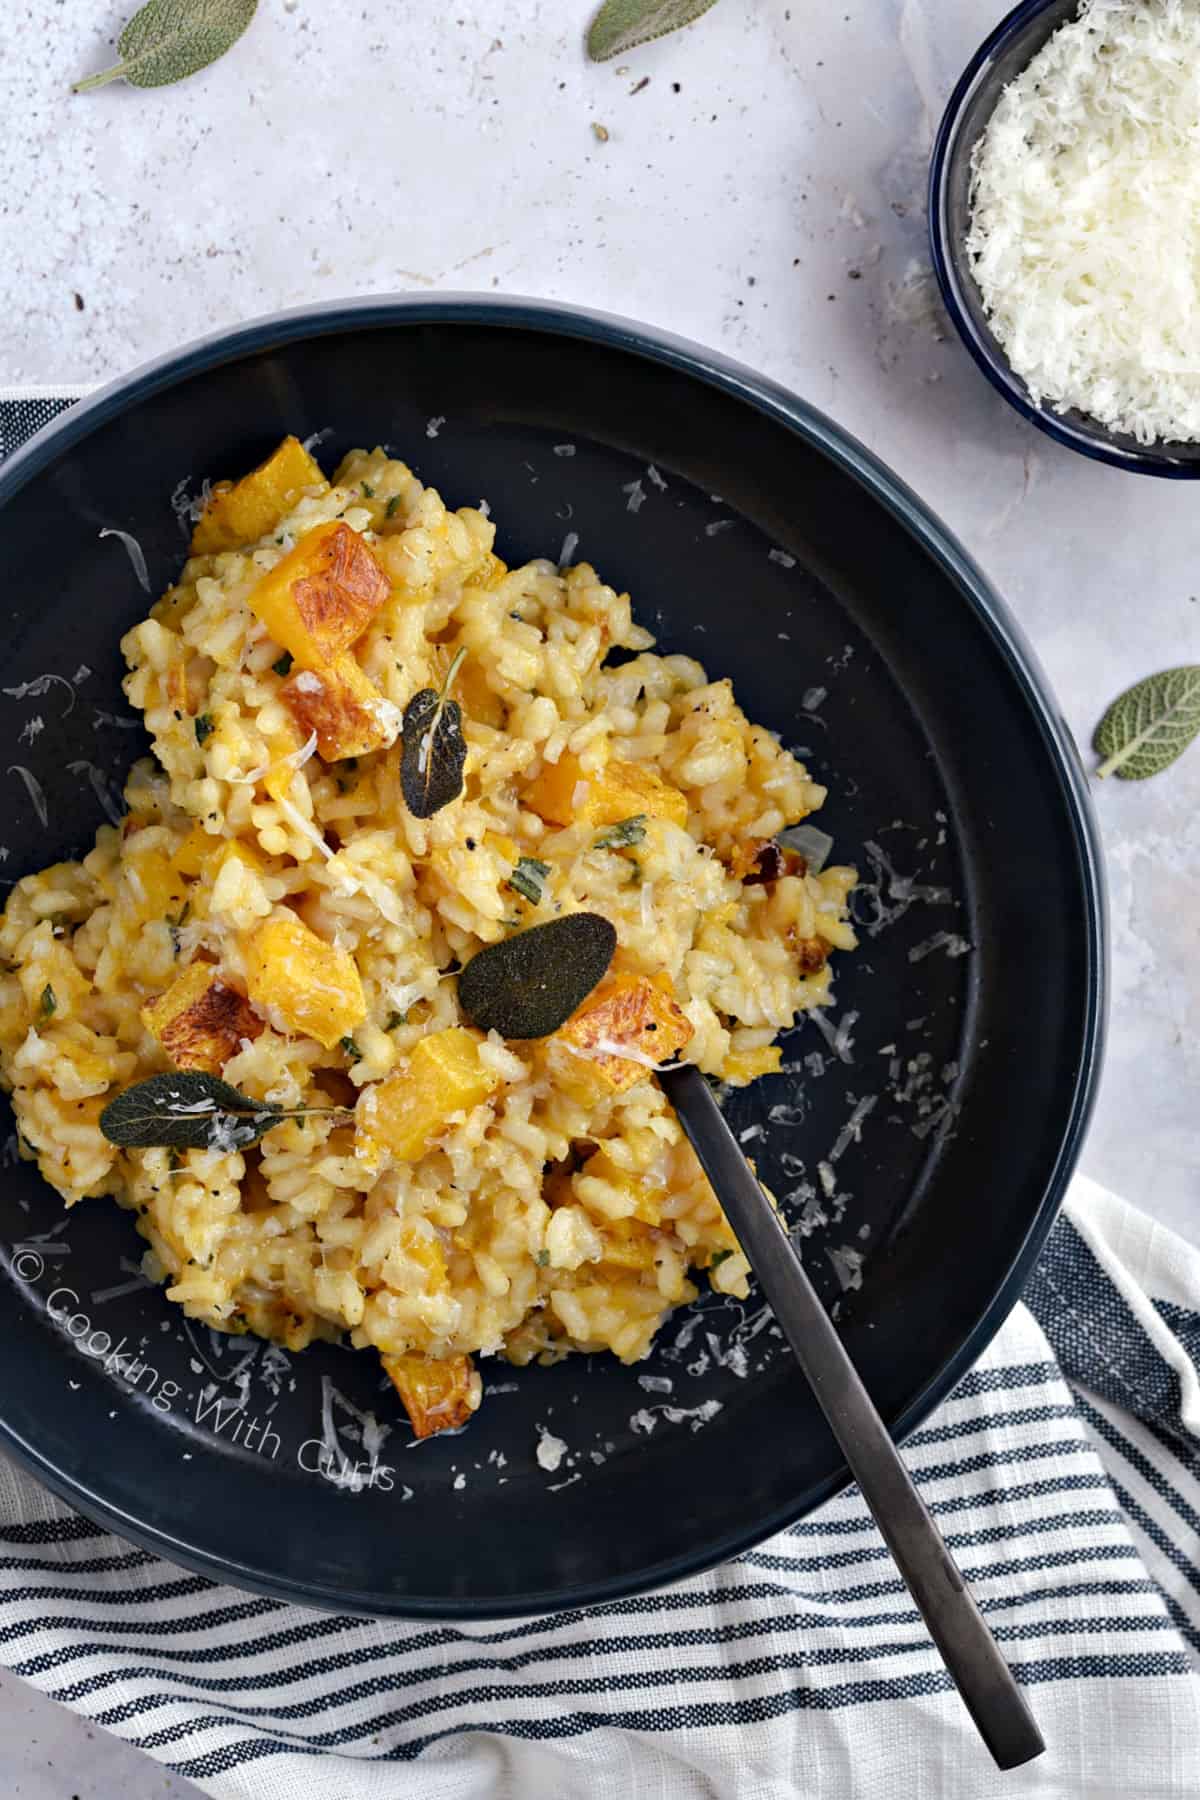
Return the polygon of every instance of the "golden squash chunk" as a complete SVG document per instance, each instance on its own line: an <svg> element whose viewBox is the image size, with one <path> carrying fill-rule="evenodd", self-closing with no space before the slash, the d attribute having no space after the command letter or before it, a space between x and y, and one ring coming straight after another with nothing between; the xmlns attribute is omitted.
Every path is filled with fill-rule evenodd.
<svg viewBox="0 0 1200 1800"><path fill-rule="evenodd" d="M239 1050L244 1039L256 1039L265 1028L242 994L224 982L213 965L195 962L182 971L171 985L141 1008L141 1020L177 1068L218 1073Z"/></svg>
<svg viewBox="0 0 1200 1800"><path fill-rule="evenodd" d="M324 668L332 664L360 638L391 592L391 585L363 538L342 521L331 521L315 527L254 586L247 602L273 638L304 668Z"/></svg>
<svg viewBox="0 0 1200 1800"><path fill-rule="evenodd" d="M427 1035L417 1043L404 1066L385 1081L364 1089L358 1104L357 1127L365 1152L373 1157L382 1147L403 1162L416 1162L445 1127L448 1115L476 1107L500 1086L500 1077L482 1063L478 1053L482 1035L464 1027L453 1027Z"/></svg>
<svg viewBox="0 0 1200 1800"><path fill-rule="evenodd" d="M485 671L478 658L468 657L460 669L456 679L455 695L467 716L494 729L502 729L506 716L506 706L504 701L488 684Z"/></svg>
<svg viewBox="0 0 1200 1800"><path fill-rule="evenodd" d="M235 839L228 839L207 832L202 824L196 823L172 855L170 865L173 871L190 879L209 873L215 876L231 857L237 858L250 868L260 872L265 866L264 859L256 847Z"/></svg>
<svg viewBox="0 0 1200 1800"><path fill-rule="evenodd" d="M549 1040L590 1061L610 1091L623 1092L647 1075L649 1066L670 1061L695 1033L674 997L670 979L664 976L620 975L600 985Z"/></svg>
<svg viewBox="0 0 1200 1800"><path fill-rule="evenodd" d="M440 1360L413 1354L381 1355L383 1369L395 1386L410 1419L415 1436L420 1439L464 1425L478 1408L482 1395L482 1382L469 1356L462 1355Z"/></svg>
<svg viewBox="0 0 1200 1800"><path fill-rule="evenodd" d="M126 841L120 873L126 892L130 915L141 924L178 916L187 898L187 883L174 868L171 858L160 848L138 849L136 837Z"/></svg>
<svg viewBox="0 0 1200 1800"><path fill-rule="evenodd" d="M576 822L596 827L614 824L639 815L661 818L679 826L686 825L688 811L687 798L644 765L613 759L599 773L585 774L577 757L566 751L555 764L547 764L523 795L525 804L547 822L565 826Z"/></svg>
<svg viewBox="0 0 1200 1800"><path fill-rule="evenodd" d="M292 913L284 911L265 921L244 943L247 984L252 1005L273 1021L277 1018L287 1033L310 1036L327 1049L334 1046L365 1018L367 1007L357 967L352 956L321 939Z"/></svg>
<svg viewBox="0 0 1200 1800"><path fill-rule="evenodd" d="M192 533L191 550L193 555L214 554L259 541L290 511L306 490L325 490L328 485L318 464L295 437L289 434L267 460L236 483L217 483L210 502Z"/></svg>
<svg viewBox="0 0 1200 1800"><path fill-rule="evenodd" d="M650 1272L653 1268L658 1241L651 1227L636 1218L630 1217L605 1222L600 1232L603 1249L600 1261L609 1267L638 1272Z"/></svg>
<svg viewBox="0 0 1200 1800"><path fill-rule="evenodd" d="M283 686L280 697L306 739L315 730L319 754L328 763L361 756L389 746L396 738L401 716L348 653L342 653L331 667L299 670Z"/></svg>
<svg viewBox="0 0 1200 1800"><path fill-rule="evenodd" d="M175 873L190 879L200 875L206 859L221 840L206 832L202 824L195 823L175 850L170 860L170 867Z"/></svg>
<svg viewBox="0 0 1200 1800"><path fill-rule="evenodd" d="M630 1210L628 1216L650 1226L658 1226L662 1220L662 1208L670 1192L666 1185L647 1176L633 1173L618 1166L611 1161L605 1149L601 1148L588 1157L579 1173L583 1177L598 1178L622 1191L628 1198Z"/></svg>

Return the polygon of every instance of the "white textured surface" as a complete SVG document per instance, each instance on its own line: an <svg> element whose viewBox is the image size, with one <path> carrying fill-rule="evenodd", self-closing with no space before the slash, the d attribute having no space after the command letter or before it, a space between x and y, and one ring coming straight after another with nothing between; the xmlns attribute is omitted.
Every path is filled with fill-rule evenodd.
<svg viewBox="0 0 1200 1800"><path fill-rule="evenodd" d="M1107 699L1131 676L1200 656L1200 539L1193 491L1094 466L1024 427L989 389L927 301L923 192L930 129L960 68L1002 10L999 0L852 0L821 8L782 0L724 0L696 29L600 69L583 62L579 40L592 0L453 0L449 6L333 7L324 0L264 0L250 33L226 60L177 90L69 95L69 81L107 63L125 8L70 0L29 0L8 19L0 82L7 174L0 200L0 383L102 379L209 329L282 306L345 294L440 286L524 292L618 310L726 349L823 406L894 466L963 538L1020 616L1083 742ZM1113 886L1113 1019L1108 1067L1084 1168L1193 1237L1200 1235L1200 998L1200 746L1172 771L1147 785L1109 785L1097 795ZM33 1797L184 1792L136 1754L87 1739L84 1728L12 1682L1 1682L0 1793Z"/></svg>

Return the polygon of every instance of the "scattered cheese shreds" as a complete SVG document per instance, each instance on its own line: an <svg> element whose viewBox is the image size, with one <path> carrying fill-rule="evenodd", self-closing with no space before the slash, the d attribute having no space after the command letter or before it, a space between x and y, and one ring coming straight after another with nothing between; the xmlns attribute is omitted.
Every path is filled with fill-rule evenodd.
<svg viewBox="0 0 1200 1800"><path fill-rule="evenodd" d="M966 247L994 333L1036 403L1080 410L1141 442L1200 440L1200 11L1194 0L1085 0L1076 19L1061 27L1003 93L972 157L971 220Z"/></svg>

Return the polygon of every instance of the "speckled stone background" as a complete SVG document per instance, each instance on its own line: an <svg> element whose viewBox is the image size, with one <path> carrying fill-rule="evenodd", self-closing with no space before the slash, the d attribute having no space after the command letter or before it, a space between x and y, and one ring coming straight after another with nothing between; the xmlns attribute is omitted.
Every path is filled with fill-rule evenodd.
<svg viewBox="0 0 1200 1800"><path fill-rule="evenodd" d="M1132 677L1200 656L1200 512L1188 485L1149 481L1088 463L1023 426L983 382L931 300L922 196L931 130L961 66L1002 12L998 0L723 0L696 28L601 69L585 63L580 42L592 0L450 0L443 7L263 0L252 29L227 59L178 89L139 93L121 85L73 98L69 82L108 63L127 8L101 0L27 0L7 17L0 80L6 167L0 195L0 383L95 382L218 326L276 308L338 295L418 288L495 289L588 303L660 324L745 359L826 409L895 467L961 536L1018 613L1083 744L1108 698ZM1200 747L1149 785L1109 783L1096 794L1110 869L1114 950L1112 1034L1106 1077L1083 1166L1188 1235L1200 1236L1200 955ZM181 1795L186 1787L13 1682L0 1682L0 1792L14 1800Z"/></svg>

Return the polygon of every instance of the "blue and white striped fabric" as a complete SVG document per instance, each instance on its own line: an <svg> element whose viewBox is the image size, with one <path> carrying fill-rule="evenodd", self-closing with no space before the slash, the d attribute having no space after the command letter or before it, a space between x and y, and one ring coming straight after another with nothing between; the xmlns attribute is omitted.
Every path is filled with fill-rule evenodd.
<svg viewBox="0 0 1200 1800"><path fill-rule="evenodd" d="M655 1595L545 1618L488 1625L383 1624L305 1611L194 1577L80 1519L18 1471L0 1463L0 1658L16 1673L224 1800L480 1800L493 1796L574 1800L777 1800L806 1795L971 1800L1015 1794L1046 1800L1195 1800L1200 1782L1200 1252L1081 1178L1019 1306L977 1367L907 1447L907 1459L1033 1704L1050 1748L1040 1761L1008 1777L991 1769L856 1490L732 1564ZM0 399L0 457L69 402L48 390Z"/></svg>
<svg viewBox="0 0 1200 1800"><path fill-rule="evenodd" d="M973 1372L906 1448L910 1463L1037 1714L1050 1748L1041 1761L1007 1778L990 1768L856 1490L726 1567L652 1596L526 1621L468 1625L371 1623L251 1597L182 1571L80 1519L16 1471L0 1464L0 1654L13 1671L224 1799L483 1800L485 1796L773 1800L795 1795L891 1796L899 1791L952 1800L1017 1794L1055 1800L1192 1800L1200 1790L1200 1254L1090 1183L1078 1181L1021 1306Z"/></svg>

